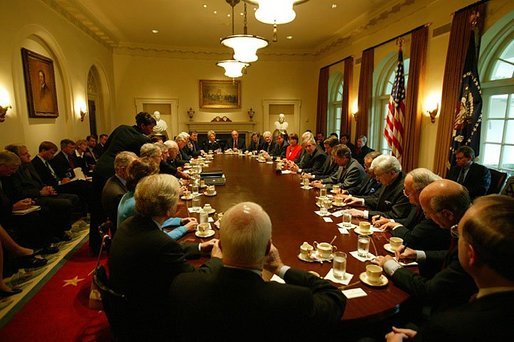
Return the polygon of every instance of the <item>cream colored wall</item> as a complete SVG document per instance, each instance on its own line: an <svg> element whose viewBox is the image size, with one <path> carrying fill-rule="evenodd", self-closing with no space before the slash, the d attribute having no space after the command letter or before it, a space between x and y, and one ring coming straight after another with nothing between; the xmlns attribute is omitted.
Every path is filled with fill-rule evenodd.
<svg viewBox="0 0 514 342"><path fill-rule="evenodd" d="M89 126L88 117L81 123L79 116L80 104L87 103L87 75L91 66L95 65L99 71L104 95L104 107L96 110L104 115L97 117L97 125L100 132L110 129L110 120L107 116L113 109L113 71L111 50L90 37L62 16L39 0L18 0L14 1L0 1L0 12L2 16L0 23L0 90L4 98L3 102L8 102L13 108L8 111L6 122L0 124L0 148L10 143L26 143L33 155L37 152L38 144L44 140L50 140L57 144L63 138L79 139L89 134ZM51 58L54 62L54 67L57 87L59 118L28 118L28 113L20 49L23 47Z"/></svg>
<svg viewBox="0 0 514 342"><path fill-rule="evenodd" d="M317 69L348 56L353 56L355 60L360 59L364 49L377 45L394 37L422 25L430 23L426 71L425 90L421 100L425 107L435 101L440 103L443 76L449 37L449 32L433 38L433 30L444 25L451 23L453 12L475 2L474 0L455 0L449 1L438 0L427 3L423 2L415 3L402 7L401 16L403 20L395 22L386 19L367 30L365 34L360 35L350 43L326 55L318 61ZM424 116L422 121L419 166L423 167L432 168L434 160L435 146L434 141L436 137L438 121L432 125L429 117ZM491 27L493 23L514 9L514 2L509 0L493 0L488 3L486 16L485 29ZM397 49L394 42L375 48L375 69L386 55ZM356 64L354 68L353 91L351 103L356 102L360 69L360 64ZM355 121L352 126L355 133ZM406 44L410 44L407 39Z"/></svg>
<svg viewBox="0 0 514 342"><path fill-rule="evenodd" d="M229 80L223 74L223 69L215 65L217 59L186 59L119 54L114 54L116 92L118 104L115 117L116 124L133 123L136 109L134 98L169 98L178 99L179 131L186 130L189 119L186 112L191 107L196 111L193 121L200 122L208 122L217 116L227 116L233 121L241 122L250 121L247 112L252 107L256 112L253 120L256 124L255 128L260 131L272 129L272 127L263 127L263 100L276 99L298 99L302 101L300 125L301 130L314 129L315 123L318 71L312 62L289 62L284 57L284 61L260 60L252 64L245 75L241 79L241 109L227 110L199 110L199 80ZM168 132L174 135L178 132Z"/></svg>

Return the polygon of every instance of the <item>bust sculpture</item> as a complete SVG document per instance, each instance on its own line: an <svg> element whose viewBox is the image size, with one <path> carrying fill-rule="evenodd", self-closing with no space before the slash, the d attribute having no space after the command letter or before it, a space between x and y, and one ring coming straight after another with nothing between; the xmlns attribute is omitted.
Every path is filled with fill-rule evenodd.
<svg viewBox="0 0 514 342"><path fill-rule="evenodd" d="M153 134L157 136L158 135L164 136L167 137L167 124L165 120L161 119L161 115L159 111L155 111L153 114L156 120L156 124L153 129Z"/></svg>

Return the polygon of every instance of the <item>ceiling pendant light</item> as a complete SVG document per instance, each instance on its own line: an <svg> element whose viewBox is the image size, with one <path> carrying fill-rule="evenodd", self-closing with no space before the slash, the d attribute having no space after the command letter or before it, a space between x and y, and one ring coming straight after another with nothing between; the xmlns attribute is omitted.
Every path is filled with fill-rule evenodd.
<svg viewBox="0 0 514 342"><path fill-rule="evenodd" d="M285 24L291 22L296 18L296 14L293 8L294 5L297 5L309 1L307 0L244 0L244 1L258 6L255 16L257 20L263 23L274 25Z"/></svg>
<svg viewBox="0 0 514 342"><path fill-rule="evenodd" d="M221 44L231 48L234 50L233 58L238 61L246 63L254 62L258 60L258 56L256 55L256 51L261 48L265 47L269 44L267 40L261 37L247 34L247 21L246 2L244 5L244 34L234 34L234 6L241 0L225 0L232 6L232 35L225 37L221 39Z"/></svg>
<svg viewBox="0 0 514 342"><path fill-rule="evenodd" d="M247 63L240 62L235 60L223 60L218 62L217 61L216 65L222 67L226 70L225 71L224 75L228 77L233 78L241 77L243 74L243 70L250 65Z"/></svg>

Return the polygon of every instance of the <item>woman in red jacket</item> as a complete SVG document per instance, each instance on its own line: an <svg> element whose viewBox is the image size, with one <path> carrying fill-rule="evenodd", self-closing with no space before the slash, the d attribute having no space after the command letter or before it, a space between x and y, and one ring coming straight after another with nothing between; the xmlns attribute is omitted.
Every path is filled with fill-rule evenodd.
<svg viewBox="0 0 514 342"><path fill-rule="evenodd" d="M291 133L289 136L289 144L287 147L286 152L286 156L287 160L293 161L299 157L301 151L301 147L302 146L298 145L298 135L295 133Z"/></svg>

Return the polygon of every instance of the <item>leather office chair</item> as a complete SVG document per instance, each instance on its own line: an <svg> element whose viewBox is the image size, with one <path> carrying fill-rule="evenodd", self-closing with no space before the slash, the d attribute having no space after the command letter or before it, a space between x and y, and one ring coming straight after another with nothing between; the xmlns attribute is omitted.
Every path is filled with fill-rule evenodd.
<svg viewBox="0 0 514 342"><path fill-rule="evenodd" d="M491 184L489 190L487 191L487 195L492 194L499 194L507 177L507 173L495 170L496 169L489 169L491 174Z"/></svg>
<svg viewBox="0 0 514 342"><path fill-rule="evenodd" d="M506 184L501 193L503 195L508 195L506 196L514 197L514 176L510 176L507 181Z"/></svg>

